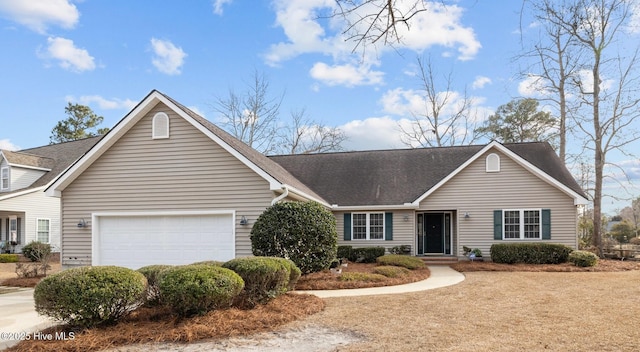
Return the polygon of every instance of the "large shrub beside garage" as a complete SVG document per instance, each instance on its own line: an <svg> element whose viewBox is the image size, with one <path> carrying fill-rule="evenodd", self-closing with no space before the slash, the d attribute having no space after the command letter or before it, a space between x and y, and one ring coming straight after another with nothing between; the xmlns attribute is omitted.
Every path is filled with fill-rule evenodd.
<svg viewBox="0 0 640 352"><path fill-rule="evenodd" d="M244 287L244 282L238 274L229 269L207 264L195 264L168 268L162 272L158 286L162 302L170 307L174 313L182 317L187 317L197 315L202 315L212 310L229 307Z"/></svg>
<svg viewBox="0 0 640 352"><path fill-rule="evenodd" d="M144 275L131 269L113 266L98 266L94 267L83 267L66 270L46 277L35 287L34 293L35 309L39 314L48 316L78 327L89 327L112 324L142 304L144 300L146 281Z"/></svg>
<svg viewBox="0 0 640 352"><path fill-rule="evenodd" d="M25 257L29 259L33 262L41 261L51 254L51 245L49 244L37 241L33 241L22 247L22 252Z"/></svg>
<svg viewBox="0 0 640 352"><path fill-rule="evenodd" d="M287 292L289 288L295 285L295 282L291 283L291 279L297 280L300 275L299 269L292 276L292 271L295 266L290 260L282 258L272 257L246 257L233 259L225 263L222 267L230 269L237 273L244 280L245 286L237 300L238 305L242 307L251 308L259 304L263 304L276 297Z"/></svg>
<svg viewBox="0 0 640 352"><path fill-rule="evenodd" d="M293 261L303 274L320 271L329 268L332 261L336 258L337 246L337 234L335 218L331 212L317 202L284 202L269 207L257 219L251 231L252 252L256 256L282 257Z"/></svg>

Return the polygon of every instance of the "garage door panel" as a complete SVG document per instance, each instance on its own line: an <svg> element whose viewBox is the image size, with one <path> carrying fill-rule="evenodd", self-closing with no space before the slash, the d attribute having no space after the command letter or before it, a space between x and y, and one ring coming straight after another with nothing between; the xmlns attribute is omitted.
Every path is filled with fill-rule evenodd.
<svg viewBox="0 0 640 352"><path fill-rule="evenodd" d="M97 238L93 238L97 244L97 265L118 265L136 269L143 266L155 264L167 264L178 265L191 263L204 260L218 260L225 261L235 257L235 247L233 229L234 223L232 214L209 214L205 215L187 215L173 216L169 215L129 216L99 216L98 221Z"/></svg>

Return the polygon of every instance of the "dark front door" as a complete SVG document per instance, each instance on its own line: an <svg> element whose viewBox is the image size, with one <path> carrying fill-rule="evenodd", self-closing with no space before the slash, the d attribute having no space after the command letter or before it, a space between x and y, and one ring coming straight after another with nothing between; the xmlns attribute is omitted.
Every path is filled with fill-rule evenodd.
<svg viewBox="0 0 640 352"><path fill-rule="evenodd" d="M444 234L443 229L444 217L442 213L426 213L425 216L424 226L425 240L425 254L440 254L444 253Z"/></svg>

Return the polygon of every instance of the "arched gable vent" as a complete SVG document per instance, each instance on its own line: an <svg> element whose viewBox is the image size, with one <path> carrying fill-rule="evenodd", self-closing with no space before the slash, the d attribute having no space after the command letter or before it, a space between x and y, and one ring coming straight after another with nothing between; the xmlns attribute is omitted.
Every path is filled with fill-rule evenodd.
<svg viewBox="0 0 640 352"><path fill-rule="evenodd" d="M154 115L152 122L152 139L164 139L169 138L169 118L167 114L163 112L159 112Z"/></svg>

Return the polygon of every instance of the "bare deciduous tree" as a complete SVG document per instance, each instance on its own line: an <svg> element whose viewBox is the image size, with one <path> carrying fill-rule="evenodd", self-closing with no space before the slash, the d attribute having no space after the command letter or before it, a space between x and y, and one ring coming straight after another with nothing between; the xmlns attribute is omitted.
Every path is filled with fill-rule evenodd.
<svg viewBox="0 0 640 352"><path fill-rule="evenodd" d="M318 123L305 116L305 109L291 112L291 123L286 129L286 134L284 137L285 152L292 154L303 154L318 153L342 150L342 144L346 139L345 133L336 127L329 127L321 123Z"/></svg>
<svg viewBox="0 0 640 352"><path fill-rule="evenodd" d="M393 45L401 42L401 37L398 31L398 26L404 26L409 30L411 19L418 14L427 10L426 1L422 0L336 0L337 9L332 15L341 17L346 21L346 27L344 32L348 40L352 40L356 43L353 49L354 53L359 47L363 49L368 45L382 41L383 45Z"/></svg>
<svg viewBox="0 0 640 352"><path fill-rule="evenodd" d="M632 2L628 0L570 0L559 3L552 1L540 0L539 6L553 26L560 29L580 46L581 54L579 58L575 58L580 72L572 77L572 84L575 88L575 95L579 104L572 119L582 134L583 140L587 141L586 148L593 153L594 162L593 201L594 230L593 243L602 252L602 208L604 169L607 164L607 154L615 150L628 154L623 148L640 137L631 124L640 114L639 76L636 71L637 61L637 41L630 49L631 55L626 57L619 52L620 48L614 45L621 37L631 15Z"/></svg>
<svg viewBox="0 0 640 352"><path fill-rule="evenodd" d="M278 132L277 126L280 107L285 94L275 97L270 96L269 87L269 82L264 75L254 71L251 83L247 84L247 91L240 96L230 88L228 97L217 97L213 109L222 116L221 126L234 136L255 149L265 154L269 154L278 148L277 136Z"/></svg>
<svg viewBox="0 0 640 352"><path fill-rule="evenodd" d="M421 90L423 94L423 109L419 111L412 111L413 120L409 129L400 125L402 142L409 147L414 147L418 145L424 147L463 145L473 143L476 139L474 133L476 127L473 99L467 96L466 89L462 96L453 90L451 74L445 76L444 85L441 90L437 86L437 82L431 62L419 58L418 61Z"/></svg>

